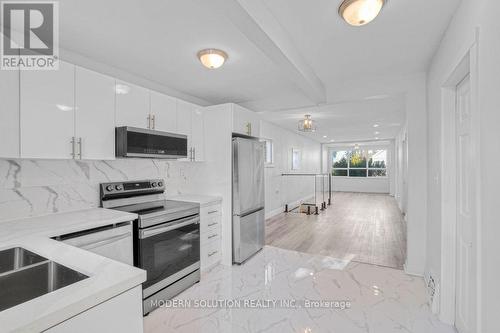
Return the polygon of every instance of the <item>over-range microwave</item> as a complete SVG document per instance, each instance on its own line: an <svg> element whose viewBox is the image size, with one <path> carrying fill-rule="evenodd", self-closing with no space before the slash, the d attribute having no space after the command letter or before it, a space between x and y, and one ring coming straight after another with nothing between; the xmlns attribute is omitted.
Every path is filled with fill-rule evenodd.
<svg viewBox="0 0 500 333"><path fill-rule="evenodd" d="M115 132L116 152L116 157L145 158L177 159L187 157L187 135L177 134L154 130L125 126L123 127L117 127Z"/></svg>

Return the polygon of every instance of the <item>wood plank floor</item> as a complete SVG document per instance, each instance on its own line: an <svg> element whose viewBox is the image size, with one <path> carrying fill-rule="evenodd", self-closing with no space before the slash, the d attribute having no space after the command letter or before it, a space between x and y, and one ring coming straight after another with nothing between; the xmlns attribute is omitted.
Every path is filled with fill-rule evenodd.
<svg viewBox="0 0 500 333"><path fill-rule="evenodd" d="M323 255L360 262L402 269L406 254L406 229L400 211L394 198L388 195L378 194L354 193L337 192L333 194L332 205L318 216L293 213L281 214L266 221L266 244L286 249L315 254Z"/></svg>

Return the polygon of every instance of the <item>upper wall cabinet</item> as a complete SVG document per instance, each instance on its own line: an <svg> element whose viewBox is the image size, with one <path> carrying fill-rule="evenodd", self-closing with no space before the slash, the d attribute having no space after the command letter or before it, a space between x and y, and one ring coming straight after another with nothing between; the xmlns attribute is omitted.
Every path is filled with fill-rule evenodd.
<svg viewBox="0 0 500 333"><path fill-rule="evenodd" d="M236 133L256 137L260 137L260 117L254 112L244 108L236 104L232 104L233 114L233 132Z"/></svg>
<svg viewBox="0 0 500 333"><path fill-rule="evenodd" d="M80 67L76 67L75 76L76 106L75 133L81 159L92 159L107 160L115 158L115 147L114 143L115 137L115 79Z"/></svg>
<svg viewBox="0 0 500 333"><path fill-rule="evenodd" d="M74 132L75 128L74 117L75 105L74 90L75 66L61 61L58 70L34 71L20 71L20 116L21 158L40 158L63 159L73 158L76 153Z"/></svg>
<svg viewBox="0 0 500 333"><path fill-rule="evenodd" d="M129 126L141 128L151 128L152 126L153 120L150 113L150 93L148 89L125 82L116 80L116 127L125 126Z"/></svg>
<svg viewBox="0 0 500 333"><path fill-rule="evenodd" d="M0 158L14 158L19 157L19 74L20 76L19 70L0 70Z"/></svg>
<svg viewBox="0 0 500 333"><path fill-rule="evenodd" d="M200 107L194 104L179 100L177 102L177 133L184 134L188 136L188 158L185 160L192 161L204 161L205 158L204 153L204 125L203 112Z"/></svg>
<svg viewBox="0 0 500 333"><path fill-rule="evenodd" d="M58 71L21 71L20 80L21 91L20 116L21 148L21 158L72 159L114 159L114 79L61 61Z"/></svg>
<svg viewBox="0 0 500 333"><path fill-rule="evenodd" d="M177 100L174 98L154 91L150 91L150 116L152 120L152 128L158 130L168 132L175 133L177 129Z"/></svg>

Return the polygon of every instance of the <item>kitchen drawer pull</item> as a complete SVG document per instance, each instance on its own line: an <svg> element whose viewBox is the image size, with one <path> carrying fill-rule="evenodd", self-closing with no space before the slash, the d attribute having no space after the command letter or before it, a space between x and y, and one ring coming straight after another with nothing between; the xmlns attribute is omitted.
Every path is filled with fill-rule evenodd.
<svg viewBox="0 0 500 333"><path fill-rule="evenodd" d="M218 251L215 251L210 253L209 252L208 257L210 257L218 253Z"/></svg>
<svg viewBox="0 0 500 333"><path fill-rule="evenodd" d="M218 234L214 234L210 236L208 236L208 239L211 239L218 236Z"/></svg>
<svg viewBox="0 0 500 333"><path fill-rule="evenodd" d="M209 211L208 214L213 214L218 212L218 210L212 210L214 211Z"/></svg>
<svg viewBox="0 0 500 333"><path fill-rule="evenodd" d="M218 224L218 222L216 222L208 224L208 227L210 227Z"/></svg>

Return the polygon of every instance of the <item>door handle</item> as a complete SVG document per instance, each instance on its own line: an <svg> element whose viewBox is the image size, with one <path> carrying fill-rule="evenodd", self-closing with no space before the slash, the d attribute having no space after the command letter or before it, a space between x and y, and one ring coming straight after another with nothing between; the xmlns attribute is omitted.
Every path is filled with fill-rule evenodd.
<svg viewBox="0 0 500 333"><path fill-rule="evenodd" d="M152 129L155 129L156 125L156 118L154 114L152 116Z"/></svg>
<svg viewBox="0 0 500 333"><path fill-rule="evenodd" d="M147 121L147 128L150 129L151 129L151 114L148 114Z"/></svg>

